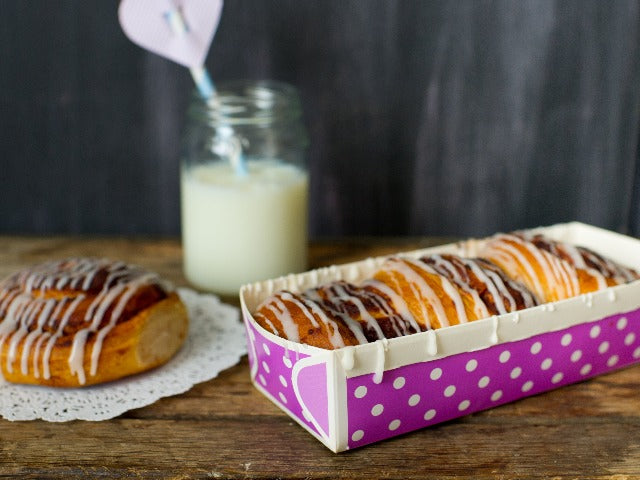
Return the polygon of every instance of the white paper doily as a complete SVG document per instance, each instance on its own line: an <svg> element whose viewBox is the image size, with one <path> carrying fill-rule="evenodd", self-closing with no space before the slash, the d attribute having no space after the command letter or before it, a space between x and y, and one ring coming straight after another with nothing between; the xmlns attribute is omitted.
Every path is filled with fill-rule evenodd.
<svg viewBox="0 0 640 480"><path fill-rule="evenodd" d="M178 293L187 307L190 321L189 333L184 345L174 358L163 366L148 372L106 384L80 388L68 388L64 389L11 384L0 379L0 416L10 420L29 420L40 419L56 422L76 420L104 420L115 417L129 410L149 405L161 398L182 393L188 390L194 385L214 378L222 371L236 364L247 351L243 325L239 321L239 309L223 303L213 295L201 294L189 289L179 289Z"/></svg>

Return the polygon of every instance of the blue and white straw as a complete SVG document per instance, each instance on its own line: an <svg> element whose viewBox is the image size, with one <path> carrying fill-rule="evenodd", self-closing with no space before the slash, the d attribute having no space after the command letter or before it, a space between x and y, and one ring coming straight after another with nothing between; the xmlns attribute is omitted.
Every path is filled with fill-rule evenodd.
<svg viewBox="0 0 640 480"><path fill-rule="evenodd" d="M198 90L203 99L208 100L214 96L216 92L214 85L208 72L204 66L190 68L190 72ZM240 141L237 137L233 137L234 142L230 143L230 147L227 156L237 176L243 177L247 175L248 171L244 158ZM188 34L188 27L180 10L171 1L171 7L166 14L166 18L174 33L178 35Z"/></svg>
<svg viewBox="0 0 640 480"><path fill-rule="evenodd" d="M215 93L215 88L208 72L204 66L198 67L191 67L190 72L193 78L197 88L203 98L208 99L212 97ZM180 35L188 34L188 28L180 11L174 4L166 13L166 19L175 34Z"/></svg>

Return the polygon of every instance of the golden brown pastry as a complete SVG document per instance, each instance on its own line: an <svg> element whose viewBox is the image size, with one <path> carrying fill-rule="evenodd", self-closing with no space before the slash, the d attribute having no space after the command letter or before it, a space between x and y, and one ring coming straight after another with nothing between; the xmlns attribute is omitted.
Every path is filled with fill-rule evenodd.
<svg viewBox="0 0 640 480"><path fill-rule="evenodd" d="M186 338L188 327L188 319L185 307L175 292L165 285L156 274L119 262L90 258L72 258L49 262L15 273L0 283L0 370L5 379L11 382L63 387L72 387L102 383L151 369L168 361L178 350Z"/></svg>
<svg viewBox="0 0 640 480"><path fill-rule="evenodd" d="M624 283L640 278L636 271L620 265L588 249L549 239L541 235L518 232L510 234L498 234L488 241L481 255L498 265L512 278L524 284L544 302L549 302L569 298L580 294L587 293Z"/></svg>
<svg viewBox="0 0 640 480"><path fill-rule="evenodd" d="M474 302L482 309L479 317L483 318L488 316L508 313L534 306L539 303L535 296L523 285L507 277L500 268L488 260L481 258L470 259L447 254L443 255L433 255L420 259L431 266L439 273L455 283L459 287L468 291L472 296L478 295L481 301ZM486 307L486 312L482 306Z"/></svg>
<svg viewBox="0 0 640 480"><path fill-rule="evenodd" d="M360 287L342 281L338 281L299 293L280 291L265 301L258 309L254 316L255 320L264 328L282 337L293 341L327 349L332 349L374 341L383 338L390 338L420 331L418 325L409 318L397 312L388 297L372 287Z"/></svg>
<svg viewBox="0 0 640 480"><path fill-rule="evenodd" d="M506 278L494 264L482 259L465 259L451 255L434 255L418 259L394 257L387 259L375 275L358 286L339 281L297 293L281 291L264 301L257 309L254 318L263 328L292 341L328 349L365 343L384 338L392 338L418 332L471 321L536 305L536 299L523 286Z"/></svg>

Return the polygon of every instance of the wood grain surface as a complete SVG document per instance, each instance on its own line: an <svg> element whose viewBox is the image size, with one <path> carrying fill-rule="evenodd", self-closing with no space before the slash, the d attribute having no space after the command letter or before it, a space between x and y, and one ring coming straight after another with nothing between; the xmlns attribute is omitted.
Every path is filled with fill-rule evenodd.
<svg viewBox="0 0 640 480"><path fill-rule="evenodd" d="M357 479L401 479L440 478L444 479L541 478L640 479L640 367L630 367L620 371L341 454L333 454L253 388L250 383L246 356L239 364L183 394L161 400L148 407L130 411L117 418L100 422L47 423L42 421L12 422L0 419L0 478L108 478ZM186 285L181 272L181 250L178 240L166 239L0 237L0 277L33 262L69 255L101 255L132 261L157 271L179 285ZM311 266L320 266L441 243L445 239L354 240L316 242L310 247Z"/></svg>

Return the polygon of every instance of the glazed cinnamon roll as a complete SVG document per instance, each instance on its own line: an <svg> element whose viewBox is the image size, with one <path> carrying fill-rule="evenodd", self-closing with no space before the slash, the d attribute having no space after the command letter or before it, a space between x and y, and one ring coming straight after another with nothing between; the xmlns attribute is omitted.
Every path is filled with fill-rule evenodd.
<svg viewBox="0 0 640 480"><path fill-rule="evenodd" d="M0 370L4 378L11 382L53 386L72 387L106 382L151 369L168 361L178 350L186 338L188 323L186 309L175 292L155 274L125 263L93 258L71 258L37 265L11 275L0 283Z"/></svg>

